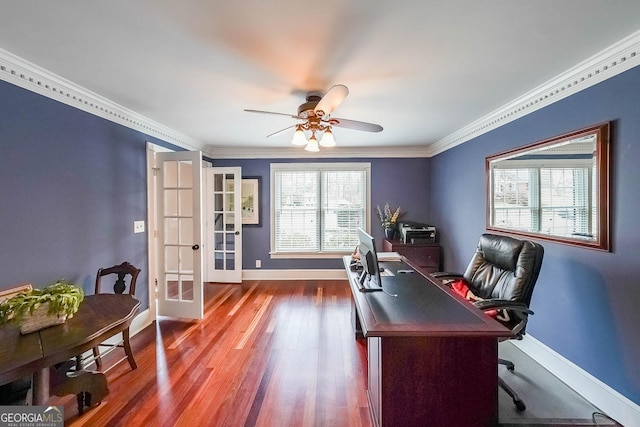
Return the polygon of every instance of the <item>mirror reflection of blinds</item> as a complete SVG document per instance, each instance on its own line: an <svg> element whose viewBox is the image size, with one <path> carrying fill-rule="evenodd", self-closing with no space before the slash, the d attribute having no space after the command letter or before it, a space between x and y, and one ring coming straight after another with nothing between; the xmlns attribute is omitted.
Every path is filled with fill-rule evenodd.
<svg viewBox="0 0 640 427"><path fill-rule="evenodd" d="M593 177L593 167L530 167L528 168L497 168L493 170L493 177L494 220L496 225L507 228L552 234L569 235L579 238L592 238L597 230L593 229L596 223L593 217L594 194L589 191Z"/></svg>
<svg viewBox="0 0 640 427"><path fill-rule="evenodd" d="M307 253L351 251L358 242L357 229L366 226L367 174L364 168L359 170L335 170L329 166L311 168L301 163L300 168L305 170L275 170L273 176L274 193L273 208L275 237L274 242L275 251L281 253L286 252Z"/></svg>
<svg viewBox="0 0 640 427"><path fill-rule="evenodd" d="M590 237L594 234L591 229L590 204L589 183L590 171L586 168L540 168L542 187L547 196L545 201L542 205L542 210L544 229L553 234L571 235L577 237Z"/></svg>

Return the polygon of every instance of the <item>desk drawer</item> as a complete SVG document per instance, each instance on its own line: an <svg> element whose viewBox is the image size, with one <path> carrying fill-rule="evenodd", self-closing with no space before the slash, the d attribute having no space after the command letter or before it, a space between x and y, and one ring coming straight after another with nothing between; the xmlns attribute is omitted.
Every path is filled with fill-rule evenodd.
<svg viewBox="0 0 640 427"><path fill-rule="evenodd" d="M383 245L383 251L394 251L404 256L413 264L422 271L426 273L441 271L440 252L440 248L439 244L421 245L404 244L399 241L394 240L392 241L384 240Z"/></svg>

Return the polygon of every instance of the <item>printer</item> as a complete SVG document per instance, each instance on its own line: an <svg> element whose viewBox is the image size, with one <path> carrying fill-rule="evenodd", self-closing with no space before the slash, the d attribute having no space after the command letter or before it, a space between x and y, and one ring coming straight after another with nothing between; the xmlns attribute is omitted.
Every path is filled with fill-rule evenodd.
<svg viewBox="0 0 640 427"><path fill-rule="evenodd" d="M405 244L415 244L436 243L436 227L426 224L408 221L404 221L399 223L400 240Z"/></svg>

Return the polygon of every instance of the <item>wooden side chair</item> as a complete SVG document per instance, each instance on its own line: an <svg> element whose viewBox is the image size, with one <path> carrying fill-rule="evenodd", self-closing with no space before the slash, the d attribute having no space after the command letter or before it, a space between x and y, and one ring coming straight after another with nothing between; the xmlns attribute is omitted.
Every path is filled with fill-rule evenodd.
<svg viewBox="0 0 640 427"><path fill-rule="evenodd" d="M134 296L136 283L137 278L141 270L137 268L128 262L123 262L122 264L113 266L108 268L100 268L97 273L95 287L95 294L103 293L103 284L106 289L106 283L110 279L115 280L113 287L113 293L122 294L127 290L127 294ZM116 344L108 344L102 343L100 346L112 347L104 353L106 354L116 347L123 347L125 351L128 361L132 369L136 369L137 367L130 345L130 340L129 327L127 326L122 332L122 340ZM99 370L102 366L102 361L99 346L92 348L96 365Z"/></svg>

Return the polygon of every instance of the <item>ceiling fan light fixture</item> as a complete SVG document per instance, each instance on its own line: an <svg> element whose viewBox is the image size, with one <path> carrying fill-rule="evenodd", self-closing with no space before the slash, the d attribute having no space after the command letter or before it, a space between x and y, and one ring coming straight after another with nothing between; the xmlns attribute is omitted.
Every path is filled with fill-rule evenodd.
<svg viewBox="0 0 640 427"><path fill-rule="evenodd" d="M246 112L287 116L294 119L303 121L303 123L295 124L268 135L267 138L278 135L294 127L296 129L292 138L291 143L296 146L304 146L307 151L318 152L320 147L333 147L337 145L331 128L335 126L362 131L379 132L383 130L382 126L376 124L352 120L335 118L330 115L342 103L349 93L348 88L344 85L338 84L331 87L324 95L314 92L307 93L306 102L300 105L296 115L269 111L245 109ZM305 132L311 133L311 138L307 140ZM319 144L316 134L322 133Z"/></svg>
<svg viewBox="0 0 640 427"><path fill-rule="evenodd" d="M321 147L333 147L337 144L331 130L330 126L324 132L319 143Z"/></svg>
<svg viewBox="0 0 640 427"><path fill-rule="evenodd" d="M311 152L319 152L319 147L318 142L315 136L315 134L313 134L306 145L305 150Z"/></svg>
<svg viewBox="0 0 640 427"><path fill-rule="evenodd" d="M294 145L299 146L303 146L307 145L307 140L304 134L304 132L300 123L297 127L291 142Z"/></svg>

